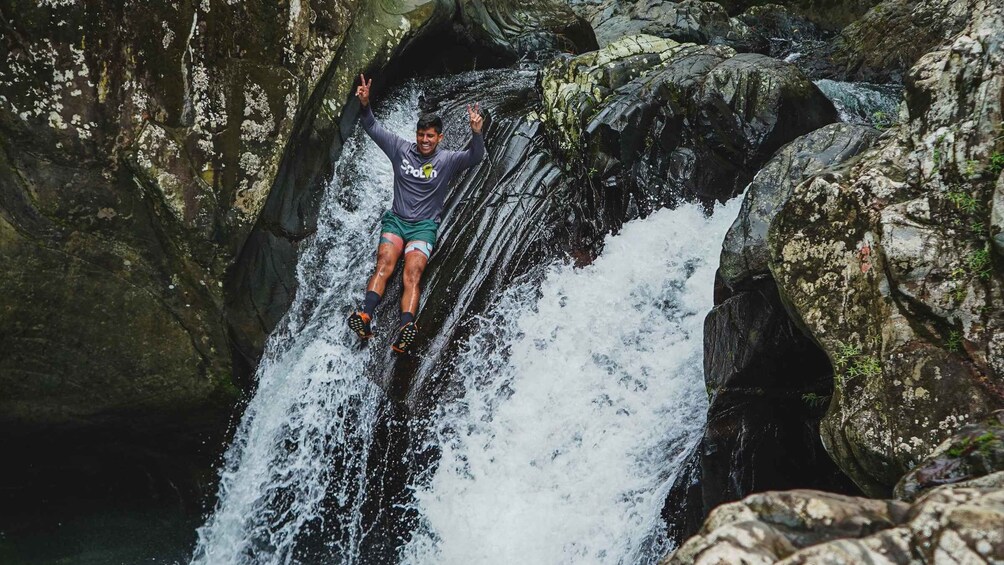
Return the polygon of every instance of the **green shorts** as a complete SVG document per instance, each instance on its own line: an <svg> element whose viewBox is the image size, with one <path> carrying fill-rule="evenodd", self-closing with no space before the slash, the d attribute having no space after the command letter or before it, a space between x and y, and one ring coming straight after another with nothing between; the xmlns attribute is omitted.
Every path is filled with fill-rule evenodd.
<svg viewBox="0 0 1004 565"><path fill-rule="evenodd" d="M386 211L382 218L381 234L380 243L390 243L403 246L416 241L424 242L428 245L415 249L423 252L428 256L437 240L439 223L432 219L409 222L399 217L391 211ZM387 237L388 235L397 237Z"/></svg>

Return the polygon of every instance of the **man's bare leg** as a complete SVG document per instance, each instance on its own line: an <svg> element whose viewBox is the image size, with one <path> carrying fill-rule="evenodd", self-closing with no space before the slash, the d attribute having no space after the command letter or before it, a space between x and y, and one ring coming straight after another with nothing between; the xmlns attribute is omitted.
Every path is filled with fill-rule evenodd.
<svg viewBox="0 0 1004 565"><path fill-rule="evenodd" d="M387 283L394 271L403 249L403 245L399 243L391 243L383 242L378 246L377 261L374 273L369 279L367 287L367 291L371 291L383 296Z"/></svg>
<svg viewBox="0 0 1004 565"><path fill-rule="evenodd" d="M401 313L410 313L414 317L417 312L420 299L420 282L425 268L428 262L428 257L420 251L415 250L410 252L405 255L405 260L403 276L403 291L401 301Z"/></svg>
<svg viewBox="0 0 1004 565"><path fill-rule="evenodd" d="M381 235L381 242L378 246L377 257L377 263L373 274L368 281L364 307L362 311L351 314L348 320L348 325L360 338L367 339L373 336L370 325L375 308L384 294L387 282L393 274L397 262L403 250L403 242L400 237L393 234L385 233Z"/></svg>
<svg viewBox="0 0 1004 565"><path fill-rule="evenodd" d="M403 275L403 289L401 301L401 326L397 336L391 348L400 353L407 353L417 334L417 328L414 322L420 300L420 284L421 278L428 261L428 256L419 248L413 248L410 241L405 254L405 263ZM417 242L423 245L428 245L423 242Z"/></svg>

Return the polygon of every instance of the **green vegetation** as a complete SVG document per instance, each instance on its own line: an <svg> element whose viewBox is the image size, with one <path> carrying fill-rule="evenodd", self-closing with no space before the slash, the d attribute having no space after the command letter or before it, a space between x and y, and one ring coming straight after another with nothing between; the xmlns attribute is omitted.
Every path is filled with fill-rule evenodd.
<svg viewBox="0 0 1004 565"><path fill-rule="evenodd" d="M946 349L953 352L957 352L961 350L962 342L962 335L960 331L956 330L952 330L949 334L948 338L946 342Z"/></svg>
<svg viewBox="0 0 1004 565"><path fill-rule="evenodd" d="M972 178L976 177L981 174L982 170L978 161L972 159L965 161L964 166L963 173L965 177Z"/></svg>
<svg viewBox="0 0 1004 565"><path fill-rule="evenodd" d="M867 355L863 355L858 347L838 342L838 347L834 355L834 366L836 370L835 379L841 385L847 380L859 377L873 378L880 375L882 371L880 360Z"/></svg>
<svg viewBox="0 0 1004 565"><path fill-rule="evenodd" d="M821 395L811 392L802 395L801 398L809 407L813 408L817 408L827 403L830 397L827 395Z"/></svg>
<svg viewBox="0 0 1004 565"><path fill-rule="evenodd" d="M872 122L875 128L879 130L883 130L889 127L893 124L892 120L887 116L885 112L877 111L872 114Z"/></svg>
<svg viewBox="0 0 1004 565"><path fill-rule="evenodd" d="M989 171L994 175L998 175L1004 168L1004 153L995 152L990 159Z"/></svg>
<svg viewBox="0 0 1004 565"><path fill-rule="evenodd" d="M967 437L960 443L952 446L946 453L951 457L959 457L968 454L975 450L979 450L983 455L990 455L991 444L999 439L993 431L988 431L976 437Z"/></svg>
<svg viewBox="0 0 1004 565"><path fill-rule="evenodd" d="M968 214L973 214L979 211L981 207L980 202L971 194L962 190L959 185L953 185L950 190L945 193L946 199L956 206L959 210Z"/></svg>
<svg viewBox="0 0 1004 565"><path fill-rule="evenodd" d="M989 246L985 246L981 249L970 253L967 257L967 265L971 274L985 280L989 279L992 274L992 268Z"/></svg>

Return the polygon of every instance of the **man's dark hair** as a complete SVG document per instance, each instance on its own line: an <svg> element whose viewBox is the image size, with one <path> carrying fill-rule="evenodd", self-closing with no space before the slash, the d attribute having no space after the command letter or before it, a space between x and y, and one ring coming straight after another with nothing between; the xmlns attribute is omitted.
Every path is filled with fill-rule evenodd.
<svg viewBox="0 0 1004 565"><path fill-rule="evenodd" d="M416 131L429 128L434 128L437 134L441 134L443 131L443 123L441 118L435 114L424 114L420 116L417 124Z"/></svg>

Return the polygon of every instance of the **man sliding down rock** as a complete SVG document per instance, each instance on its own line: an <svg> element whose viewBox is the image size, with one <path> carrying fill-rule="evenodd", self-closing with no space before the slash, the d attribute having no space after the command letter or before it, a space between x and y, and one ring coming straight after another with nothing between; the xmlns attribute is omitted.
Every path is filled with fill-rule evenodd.
<svg viewBox="0 0 1004 565"><path fill-rule="evenodd" d="M370 86L372 81L360 74L361 84L355 93L362 106L361 122L366 132L391 160L394 173L392 208L383 215L375 272L369 279L363 310L349 315L348 326L364 340L372 337L371 320L387 284L403 251L404 265L400 326L391 347L395 352L404 353L409 349L417 333L416 318L420 292L419 283L436 241L440 219L449 183L457 173L479 162L486 153L481 133L483 121L477 104L467 107L473 134L470 146L466 151L436 150L443 137L443 125L440 116L428 114L421 116L417 124L415 141L411 142L390 133L377 122L369 105Z"/></svg>

